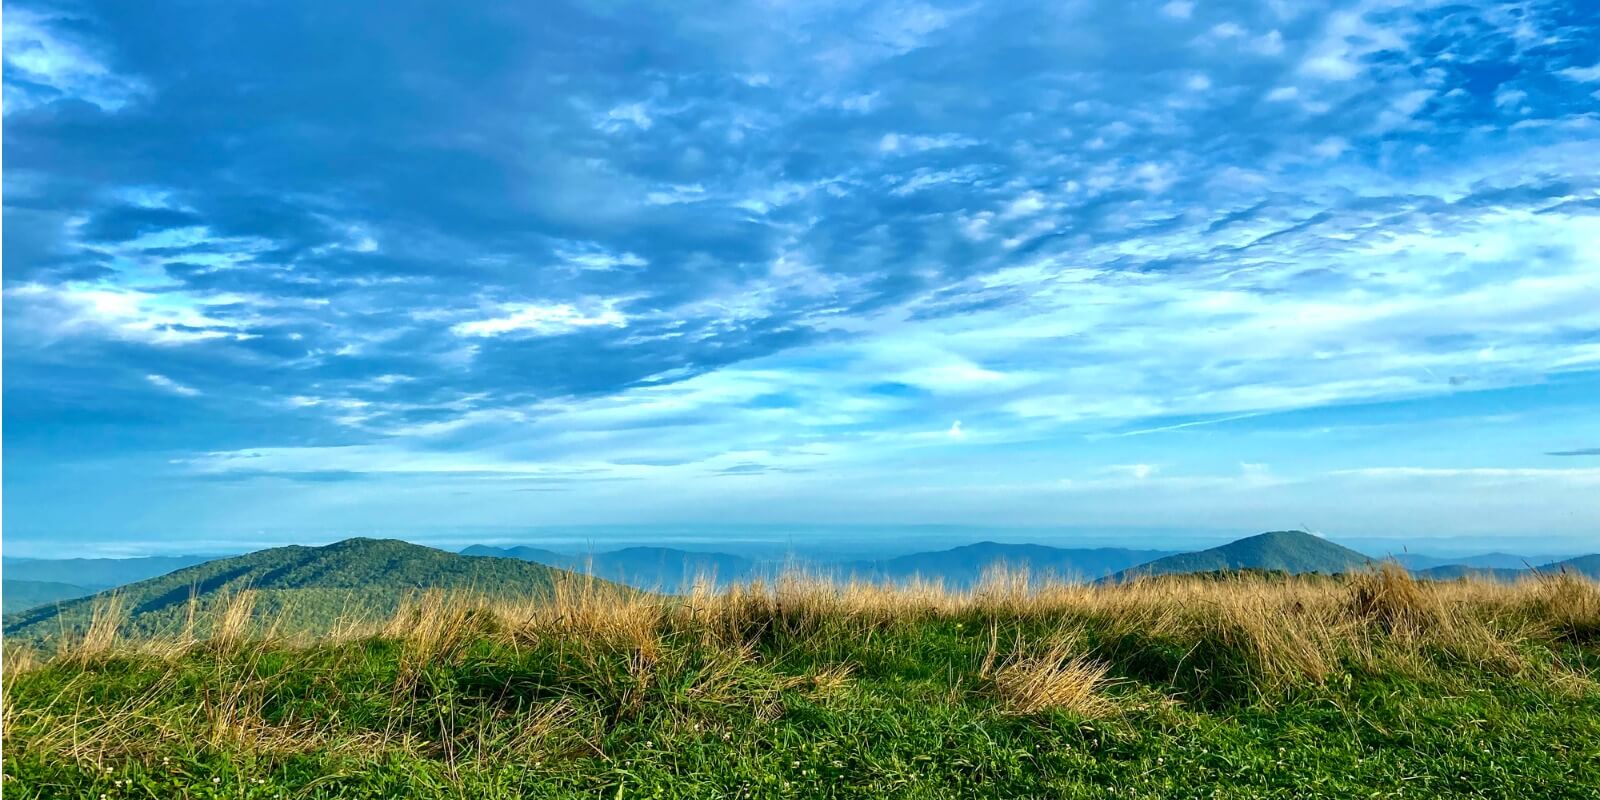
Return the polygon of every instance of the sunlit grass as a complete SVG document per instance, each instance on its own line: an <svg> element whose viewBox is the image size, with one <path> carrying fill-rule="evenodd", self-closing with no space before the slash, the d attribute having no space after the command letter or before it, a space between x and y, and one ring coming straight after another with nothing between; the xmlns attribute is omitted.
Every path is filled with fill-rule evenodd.
<svg viewBox="0 0 1600 800"><path fill-rule="evenodd" d="M966 593L931 585L840 584L799 575L678 597L623 592L577 577L558 584L549 601L505 602L462 593L418 593L387 620L352 618L313 638L287 629L245 591L210 612L217 617L155 639L126 637L117 624L127 612L114 599L99 608L86 634L44 654L8 641L5 656L5 792L16 797L247 797L796 796L1210 796L1220 786L1225 796L1596 796L1600 791L1599 585L1568 574L1516 583L1419 583L1396 569L1338 579L1255 576L1161 578L1120 585L1045 584L1001 571Z"/></svg>

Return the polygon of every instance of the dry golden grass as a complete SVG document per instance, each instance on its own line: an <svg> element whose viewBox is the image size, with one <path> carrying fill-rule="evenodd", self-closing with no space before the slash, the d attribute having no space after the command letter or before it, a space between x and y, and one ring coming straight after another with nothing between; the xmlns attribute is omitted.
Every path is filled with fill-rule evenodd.
<svg viewBox="0 0 1600 800"><path fill-rule="evenodd" d="M412 696L429 667L454 663L475 642L488 639L513 648L549 645L578 660L594 694L617 699L611 715L638 715L662 697L672 697L666 712L692 725L698 707L736 705L774 714L780 692L797 687L823 699L846 693L857 670L840 644L866 643L894 627L943 621L988 639L988 654L972 666L1005 713L1026 715L1060 708L1087 716L1105 715L1117 707L1106 691L1116 674L1171 685L1177 697L1231 680L1225 691L1262 701L1326 682L1350 670L1436 673L1457 663L1508 675L1538 674L1572 692L1590 691L1595 681L1581 670L1529 659L1530 646L1593 640L1600 631L1600 585L1573 575L1542 576L1518 583L1416 581L1396 567L1344 578L1162 577L1115 585L1041 582L1020 571L995 571L968 592L929 583L891 585L831 580L797 573L717 591L705 580L683 597L617 592L610 585L579 576L557 583L549 599L511 603L466 593L423 592L406 600L387 622L353 618L319 640L277 639L280 648L376 637L401 643L395 697ZM209 625L188 624L177 639L138 643L118 638L126 613L116 595L97 607L87 634L55 656L57 663L86 665L124 648L175 659L198 645L228 656L238 676L218 676L219 690L203 703L206 739L275 750L327 743L331 735L310 720L264 722L260 706L273 690L270 680L249 678L262 644L276 635L276 620L262 618L252 591L213 605ZM482 745L485 751L525 753L557 728L575 730L576 706L559 700L532 711L519 734ZM755 669L761 644L776 641L820 654L804 675L779 679ZM142 708L72 709L70 718L117 741L115 718L139 718ZM32 651L7 645L6 673L18 675L45 663ZM1055 633L1010 643L1001 655L1000 624L1019 631L1018 620ZM399 718L384 736L399 742L409 721ZM1150 653L1176 653L1169 661L1151 661ZM64 714L57 708L27 713Z"/></svg>

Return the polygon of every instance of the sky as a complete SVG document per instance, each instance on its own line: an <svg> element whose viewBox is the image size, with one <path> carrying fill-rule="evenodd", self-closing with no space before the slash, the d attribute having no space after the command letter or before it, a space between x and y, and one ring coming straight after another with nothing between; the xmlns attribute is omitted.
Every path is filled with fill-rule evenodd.
<svg viewBox="0 0 1600 800"><path fill-rule="evenodd" d="M537 3L452 6L409 2L15 3L4 6L3 518L7 554L180 551L381 534L424 540L466 530L637 529L886 530L930 524L1027 531L1168 531L1175 538L1298 527L1333 537L1459 538L1533 552L1600 550L1600 6L1591 2L983 2Z"/></svg>

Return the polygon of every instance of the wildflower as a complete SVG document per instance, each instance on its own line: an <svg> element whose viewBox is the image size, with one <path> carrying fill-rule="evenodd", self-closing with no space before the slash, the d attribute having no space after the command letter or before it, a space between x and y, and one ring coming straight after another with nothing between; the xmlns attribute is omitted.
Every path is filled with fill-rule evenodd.
<svg viewBox="0 0 1600 800"><path fill-rule="evenodd" d="M220 782L220 777L213 777L212 779L212 783L215 784L219 784Z"/></svg>

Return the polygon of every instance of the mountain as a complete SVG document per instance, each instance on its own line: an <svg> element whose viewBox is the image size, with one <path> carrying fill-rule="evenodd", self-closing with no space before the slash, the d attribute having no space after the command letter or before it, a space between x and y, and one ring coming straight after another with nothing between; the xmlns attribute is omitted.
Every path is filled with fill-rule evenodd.
<svg viewBox="0 0 1600 800"><path fill-rule="evenodd" d="M563 566L570 561L570 557L550 550L525 546L517 546L502 548L484 545L472 545L460 551L461 555L467 556L512 558L555 566Z"/></svg>
<svg viewBox="0 0 1600 800"><path fill-rule="evenodd" d="M40 581L21 579L11 579L8 574L0 585L0 613L9 614L44 605L87 596L108 587L89 587L53 581Z"/></svg>
<svg viewBox="0 0 1600 800"><path fill-rule="evenodd" d="M1516 568L1474 566L1460 563L1443 565L1424 569L1412 570L1415 577L1433 580L1451 580L1467 577L1505 581L1514 581L1533 576L1535 570L1540 574L1549 575L1565 571L1575 572L1595 579L1600 579L1600 553L1535 566L1531 570L1524 565Z"/></svg>
<svg viewBox="0 0 1600 800"><path fill-rule="evenodd" d="M1359 569L1373 562L1365 555L1302 531L1274 531L1244 538L1215 548L1169 556L1116 573L1110 580L1121 581L1141 576L1248 569L1283 571L1291 574L1312 573L1335 574Z"/></svg>
<svg viewBox="0 0 1600 800"><path fill-rule="evenodd" d="M750 559L722 553L697 552L658 547L631 547L613 551L583 555L566 555L543 549L523 546L504 548L475 545L461 551L463 555L522 559L590 575L642 589L674 593L687 592L699 577L711 578L718 586L749 580L773 571Z"/></svg>
<svg viewBox="0 0 1600 800"><path fill-rule="evenodd" d="M1005 544L993 542L983 542L942 551L918 553L883 560L850 562L836 567L838 575L863 579L904 581L916 577L941 581L950 588L968 588L979 582L986 571L997 566L1025 569L1033 576L1050 576L1070 580L1095 580L1134 566L1172 555L1171 551L1100 548L1072 549L1033 544Z"/></svg>
<svg viewBox="0 0 1600 800"><path fill-rule="evenodd" d="M1476 567L1463 564L1447 564L1440 566L1411 571L1414 577L1429 580L1454 580L1462 578L1474 578L1504 581L1514 581L1532 574L1528 569L1484 567Z"/></svg>
<svg viewBox="0 0 1600 800"><path fill-rule="evenodd" d="M1540 572L1552 572L1564 570L1578 573L1595 580L1600 580L1600 553L1568 559L1540 567Z"/></svg>
<svg viewBox="0 0 1600 800"><path fill-rule="evenodd" d="M81 586L113 587L144 580L166 574L179 569L214 560L215 556L186 555L126 558L3 559L3 574L7 582L16 579L57 582Z"/></svg>
<svg viewBox="0 0 1600 800"><path fill-rule="evenodd" d="M65 632L78 633L86 629L96 604L115 593L131 614L125 630L139 635L178 631L187 616L191 594L198 604L197 620L209 620L205 611L244 589L256 590L256 613L290 631L321 631L350 616L370 618L392 614L403 598L422 589L441 588L466 590L490 596L516 598L547 595L564 571L513 559L468 557L400 541L356 538L321 547L280 547L208 562L88 597L6 616L5 635L45 643Z"/></svg>
<svg viewBox="0 0 1600 800"><path fill-rule="evenodd" d="M1553 561L1550 556L1529 556L1500 552L1493 552L1462 557L1443 557L1412 553L1389 554L1383 557L1394 561L1411 570L1417 571L1449 566L1456 566L1468 568L1518 570L1526 568L1530 565L1537 566Z"/></svg>

